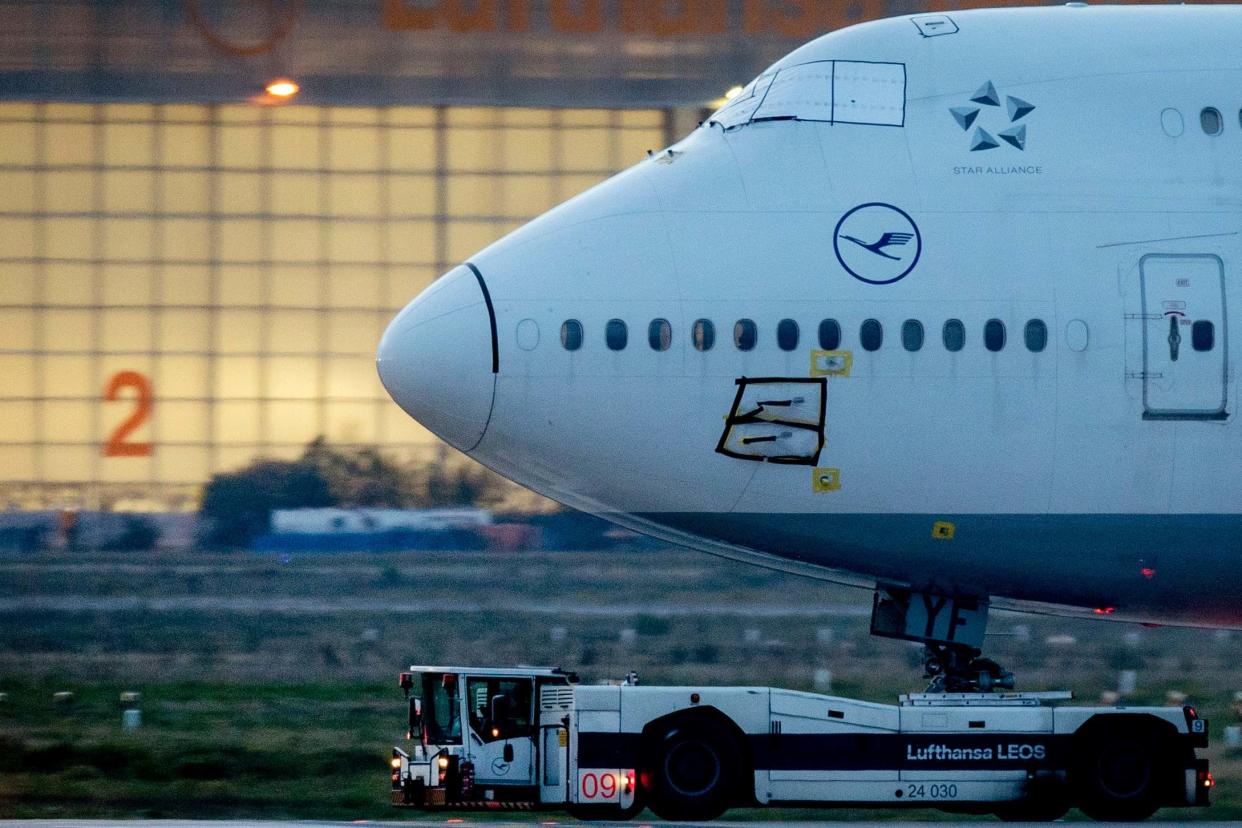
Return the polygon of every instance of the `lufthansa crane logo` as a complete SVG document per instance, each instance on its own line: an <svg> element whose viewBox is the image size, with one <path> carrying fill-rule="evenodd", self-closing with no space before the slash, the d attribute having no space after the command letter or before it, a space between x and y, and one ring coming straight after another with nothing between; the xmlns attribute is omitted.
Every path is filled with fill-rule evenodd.
<svg viewBox="0 0 1242 828"><path fill-rule="evenodd" d="M907 276L917 265L921 252L921 237L918 227L909 215L897 207L879 202L861 204L847 212L836 225L834 236L834 248L838 261L853 277L870 284L890 284Z"/></svg>

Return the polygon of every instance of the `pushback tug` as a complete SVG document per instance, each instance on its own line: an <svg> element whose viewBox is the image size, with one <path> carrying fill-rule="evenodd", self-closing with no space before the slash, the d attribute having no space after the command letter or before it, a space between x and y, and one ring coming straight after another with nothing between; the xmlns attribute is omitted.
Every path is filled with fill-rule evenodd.
<svg viewBox="0 0 1242 828"><path fill-rule="evenodd" d="M767 687L640 687L634 674L613 685L583 686L573 673L547 668L426 667L401 672L400 683L409 700L407 746L392 749L392 805L426 809L564 809L580 819L626 820L647 807L666 820L709 820L734 807L914 806L963 813L993 813L1004 819L1053 820L1075 807L1097 820L1140 820L1162 807L1207 806L1212 781L1207 762L1195 753L1207 745L1207 722L1192 708L1061 706L1070 693L949 692L905 694L895 706Z"/></svg>

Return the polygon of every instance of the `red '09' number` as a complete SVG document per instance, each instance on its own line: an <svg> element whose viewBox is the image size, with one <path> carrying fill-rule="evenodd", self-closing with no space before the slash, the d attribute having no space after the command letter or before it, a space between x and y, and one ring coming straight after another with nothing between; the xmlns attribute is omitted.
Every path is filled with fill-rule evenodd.
<svg viewBox="0 0 1242 828"><path fill-rule="evenodd" d="M146 457L152 455L152 446L150 442L134 442L127 439L149 418L153 404L153 396L150 380L142 374L132 371L123 371L113 375L104 389L104 400L115 401L121 398L121 391L130 387L136 391L135 407L131 414L113 431L103 447L103 457Z"/></svg>
<svg viewBox="0 0 1242 828"><path fill-rule="evenodd" d="M582 775L581 792L584 799L592 799L601 798L611 800L617 795L618 785L616 774L606 773L597 774L589 772Z"/></svg>

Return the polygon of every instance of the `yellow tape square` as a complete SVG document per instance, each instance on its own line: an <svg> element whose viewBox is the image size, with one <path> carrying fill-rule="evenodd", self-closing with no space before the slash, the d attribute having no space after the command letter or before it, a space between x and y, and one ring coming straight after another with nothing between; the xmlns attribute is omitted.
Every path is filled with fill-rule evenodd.
<svg viewBox="0 0 1242 828"><path fill-rule="evenodd" d="M835 468L815 468L813 471L813 491L818 492L829 492L841 489L840 474L840 470Z"/></svg>
<svg viewBox="0 0 1242 828"><path fill-rule="evenodd" d="M852 366L852 351L846 350L811 350L810 355L810 376L836 376L849 377Z"/></svg>

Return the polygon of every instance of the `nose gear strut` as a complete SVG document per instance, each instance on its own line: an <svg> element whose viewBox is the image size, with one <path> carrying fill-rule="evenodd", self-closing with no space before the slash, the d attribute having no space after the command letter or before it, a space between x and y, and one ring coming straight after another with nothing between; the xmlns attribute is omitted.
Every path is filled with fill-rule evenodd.
<svg viewBox="0 0 1242 828"><path fill-rule="evenodd" d="M1014 689L1015 681L1013 673L1004 669L994 660L981 657L981 649L963 645L927 643L924 652L924 678L931 680L925 692L934 693L972 693Z"/></svg>

